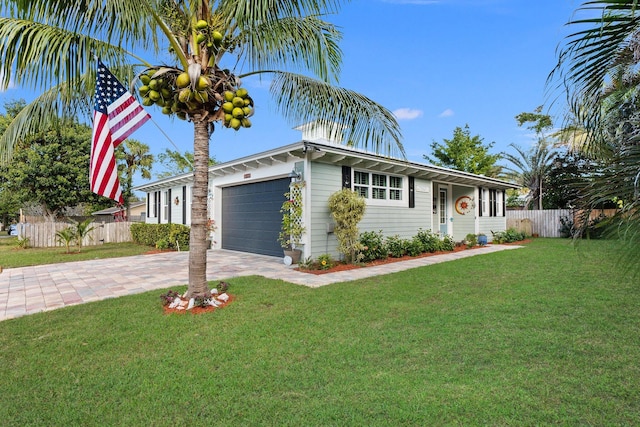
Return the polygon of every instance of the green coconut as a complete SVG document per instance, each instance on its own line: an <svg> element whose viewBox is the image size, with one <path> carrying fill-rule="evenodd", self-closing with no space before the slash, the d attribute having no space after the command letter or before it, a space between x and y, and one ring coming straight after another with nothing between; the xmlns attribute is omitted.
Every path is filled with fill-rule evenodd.
<svg viewBox="0 0 640 427"><path fill-rule="evenodd" d="M161 99L161 95L158 91L154 90L150 90L148 93L149 98L153 101L155 102Z"/></svg>
<svg viewBox="0 0 640 427"><path fill-rule="evenodd" d="M236 118L233 118L229 123L231 128L238 130L241 126L242 124L240 120Z"/></svg>
<svg viewBox="0 0 640 427"><path fill-rule="evenodd" d="M232 114L234 118L238 118L239 119L244 117L244 113L242 109L242 108L237 107L233 109Z"/></svg>
<svg viewBox="0 0 640 427"><path fill-rule="evenodd" d="M236 96L241 98L243 99L247 97L248 93L248 91L244 88L239 88L236 92Z"/></svg>
<svg viewBox="0 0 640 427"><path fill-rule="evenodd" d="M144 96L149 92L150 88L148 86L144 85L139 88L139 92L141 96Z"/></svg>
<svg viewBox="0 0 640 427"><path fill-rule="evenodd" d="M218 31L214 31L211 33L213 40L213 41L216 46L220 46L223 40L223 34Z"/></svg>
<svg viewBox="0 0 640 427"><path fill-rule="evenodd" d="M179 93L178 98L180 102L185 103L189 102L190 101L192 97L192 93L190 89L186 88L183 88Z"/></svg>
<svg viewBox="0 0 640 427"><path fill-rule="evenodd" d="M250 128L252 124L250 120L249 119L245 117L246 118L241 119L241 122L242 126L246 128Z"/></svg>
<svg viewBox="0 0 640 427"><path fill-rule="evenodd" d="M195 29L201 30L205 29L209 26L208 25L207 21L203 20L198 20L195 26L197 28Z"/></svg>
<svg viewBox="0 0 640 427"><path fill-rule="evenodd" d="M234 92L230 91L225 91L224 94L224 100L228 102L232 102L235 96Z"/></svg>
<svg viewBox="0 0 640 427"><path fill-rule="evenodd" d="M196 89L200 91L206 90L211 84L211 83L210 79L204 76L199 76L196 85Z"/></svg>
<svg viewBox="0 0 640 427"><path fill-rule="evenodd" d="M222 108L225 113L229 113L230 114L233 112L234 108L233 104L230 102L226 102L222 104Z"/></svg>
<svg viewBox="0 0 640 427"><path fill-rule="evenodd" d="M190 83L190 78L188 73L186 72L182 72L176 79L176 86L179 88L183 88L187 87Z"/></svg>
<svg viewBox="0 0 640 427"><path fill-rule="evenodd" d="M235 96L237 97L234 97L232 102L235 108L236 107L244 107L244 101L242 98Z"/></svg>

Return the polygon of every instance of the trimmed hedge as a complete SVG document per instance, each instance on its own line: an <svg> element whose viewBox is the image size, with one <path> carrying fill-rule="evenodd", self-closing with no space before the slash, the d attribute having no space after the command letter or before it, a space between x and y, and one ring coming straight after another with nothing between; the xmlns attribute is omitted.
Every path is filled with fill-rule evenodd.
<svg viewBox="0 0 640 427"><path fill-rule="evenodd" d="M177 243L181 250L187 250L189 246L190 232L190 227L180 224L158 224L136 223L131 225L131 232L132 238L135 243L158 248L159 249L169 249L167 248L177 249Z"/></svg>

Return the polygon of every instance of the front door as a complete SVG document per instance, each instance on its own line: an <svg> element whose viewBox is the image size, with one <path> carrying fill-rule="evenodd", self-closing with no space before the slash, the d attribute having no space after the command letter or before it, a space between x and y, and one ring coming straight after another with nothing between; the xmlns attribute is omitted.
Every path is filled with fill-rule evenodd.
<svg viewBox="0 0 640 427"><path fill-rule="evenodd" d="M440 188L439 191L438 207L439 229L441 236L448 234L448 208L447 210L448 202L448 192L446 188Z"/></svg>

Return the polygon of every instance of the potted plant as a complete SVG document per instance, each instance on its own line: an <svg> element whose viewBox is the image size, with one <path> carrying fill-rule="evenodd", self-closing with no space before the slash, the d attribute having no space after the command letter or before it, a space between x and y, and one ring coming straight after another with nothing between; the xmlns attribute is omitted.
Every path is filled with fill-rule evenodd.
<svg viewBox="0 0 640 427"><path fill-rule="evenodd" d="M302 190L304 186L303 182L299 183L292 183L289 192L285 193L285 200L282 205L280 211L282 214L282 224L278 239L284 251L284 255L291 257L292 263L297 263L300 259L302 252L300 248L305 228L303 224L303 219Z"/></svg>
<svg viewBox="0 0 640 427"><path fill-rule="evenodd" d="M482 233L479 233L477 237L478 244L481 246L483 246L487 245L488 242L486 234Z"/></svg>

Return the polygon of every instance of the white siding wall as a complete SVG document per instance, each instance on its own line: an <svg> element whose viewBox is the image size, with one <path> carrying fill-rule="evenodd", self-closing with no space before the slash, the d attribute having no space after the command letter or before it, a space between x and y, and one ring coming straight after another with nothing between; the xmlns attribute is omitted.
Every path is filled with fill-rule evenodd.
<svg viewBox="0 0 640 427"><path fill-rule="evenodd" d="M451 217L453 218L453 236L454 241L463 241L467 234L475 234L475 211L470 212L462 215L457 212L455 208L455 203L459 197L466 196L474 198L474 188L470 187L463 187L454 185L452 193L452 204L453 208Z"/></svg>
<svg viewBox="0 0 640 427"><path fill-rule="evenodd" d="M506 230L506 217L481 217L479 220L479 233L482 233L486 235L489 242L493 241L492 232L502 231Z"/></svg>
<svg viewBox="0 0 640 427"><path fill-rule="evenodd" d="M420 228L425 229L431 229L432 206L431 187L430 181L415 179L415 208L408 208L408 200L404 200L403 207L372 206L367 204L365 215L358 227L361 232L382 230L384 236L399 235L404 238L409 238L414 236ZM308 182L310 198L308 205L311 210L311 247L305 249L305 256L310 256L314 258L325 253L329 253L335 258L339 257L335 235L326 233L327 225L333 223L328 207L328 199L330 195L341 189L341 179L342 175L341 166L317 163L313 163L310 167L310 178Z"/></svg>

